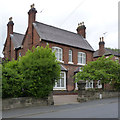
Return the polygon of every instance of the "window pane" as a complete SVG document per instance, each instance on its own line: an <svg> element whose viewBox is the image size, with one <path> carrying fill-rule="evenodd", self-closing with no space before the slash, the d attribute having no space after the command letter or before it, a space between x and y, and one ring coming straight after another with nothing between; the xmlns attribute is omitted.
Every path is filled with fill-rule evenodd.
<svg viewBox="0 0 120 120"><path fill-rule="evenodd" d="M89 82L86 82L86 87L89 87Z"/></svg>
<svg viewBox="0 0 120 120"><path fill-rule="evenodd" d="M82 64L83 63L82 56L80 58L80 63Z"/></svg>
<svg viewBox="0 0 120 120"><path fill-rule="evenodd" d="M59 53L59 60L62 61L62 55L63 54Z"/></svg>
<svg viewBox="0 0 120 120"><path fill-rule="evenodd" d="M86 59L84 57L83 59L83 64L87 63L86 62Z"/></svg>
<svg viewBox="0 0 120 120"><path fill-rule="evenodd" d="M61 73L61 78L64 78L64 73Z"/></svg>
<svg viewBox="0 0 120 120"><path fill-rule="evenodd" d="M69 62L72 62L72 50L69 50Z"/></svg>
<svg viewBox="0 0 120 120"><path fill-rule="evenodd" d="M60 47L59 49L59 53L63 52L62 51Z"/></svg>
<svg viewBox="0 0 120 120"><path fill-rule="evenodd" d="M19 52L19 56L21 57L21 52Z"/></svg>
<svg viewBox="0 0 120 120"><path fill-rule="evenodd" d="M90 82L90 88L92 88L92 82Z"/></svg>
<svg viewBox="0 0 120 120"><path fill-rule="evenodd" d="M60 80L58 80L57 83L57 87L60 87Z"/></svg>
<svg viewBox="0 0 120 120"><path fill-rule="evenodd" d="M55 54L55 55L57 59L58 60L59 60L57 51Z"/></svg>
<svg viewBox="0 0 120 120"><path fill-rule="evenodd" d="M61 78L61 87L64 87L64 78Z"/></svg>

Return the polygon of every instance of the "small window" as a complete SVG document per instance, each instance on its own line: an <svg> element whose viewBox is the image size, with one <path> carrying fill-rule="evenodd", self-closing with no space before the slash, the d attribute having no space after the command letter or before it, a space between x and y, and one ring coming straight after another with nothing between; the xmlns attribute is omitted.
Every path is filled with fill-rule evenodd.
<svg viewBox="0 0 120 120"><path fill-rule="evenodd" d="M19 52L19 57L21 57L21 52Z"/></svg>
<svg viewBox="0 0 120 120"><path fill-rule="evenodd" d="M72 62L72 50L69 50L69 62Z"/></svg>
<svg viewBox="0 0 120 120"><path fill-rule="evenodd" d="M86 89L91 88L93 88L93 81L86 81Z"/></svg>
<svg viewBox="0 0 120 120"><path fill-rule="evenodd" d="M49 45L48 41L46 44L47 45Z"/></svg>
<svg viewBox="0 0 120 120"><path fill-rule="evenodd" d="M52 50L53 52L56 51L55 54L56 57L58 61L62 61L63 51L62 53L62 48L56 47L52 47Z"/></svg>
<svg viewBox="0 0 120 120"><path fill-rule="evenodd" d="M97 86L98 88L102 88L102 85L100 80L97 81Z"/></svg>
<svg viewBox="0 0 120 120"><path fill-rule="evenodd" d="M120 59L117 57L115 57L115 61L118 61Z"/></svg>
<svg viewBox="0 0 120 120"><path fill-rule="evenodd" d="M78 52L78 64L86 64L86 54L82 52Z"/></svg>

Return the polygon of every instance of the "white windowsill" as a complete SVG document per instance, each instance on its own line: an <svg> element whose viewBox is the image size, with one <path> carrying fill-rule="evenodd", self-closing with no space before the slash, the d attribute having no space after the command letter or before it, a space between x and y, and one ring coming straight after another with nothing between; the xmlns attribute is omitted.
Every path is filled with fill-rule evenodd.
<svg viewBox="0 0 120 120"><path fill-rule="evenodd" d="M66 88L53 88L53 90L66 90Z"/></svg>
<svg viewBox="0 0 120 120"><path fill-rule="evenodd" d="M93 87L85 87L86 91L88 89L93 89Z"/></svg>
<svg viewBox="0 0 120 120"><path fill-rule="evenodd" d="M75 64L72 62L68 62L68 64Z"/></svg>
<svg viewBox="0 0 120 120"><path fill-rule="evenodd" d="M77 65L83 65L83 66L87 64L77 63Z"/></svg>
<svg viewBox="0 0 120 120"><path fill-rule="evenodd" d="M75 88L75 90L78 90L78 88Z"/></svg>
<svg viewBox="0 0 120 120"><path fill-rule="evenodd" d="M60 61L58 60L60 63L64 63L64 61Z"/></svg>

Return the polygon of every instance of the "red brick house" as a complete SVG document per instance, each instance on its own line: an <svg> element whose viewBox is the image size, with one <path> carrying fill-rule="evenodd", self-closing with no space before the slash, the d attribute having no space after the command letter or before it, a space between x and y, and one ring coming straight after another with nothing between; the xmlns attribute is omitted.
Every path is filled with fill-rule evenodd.
<svg viewBox="0 0 120 120"><path fill-rule="evenodd" d="M97 60L96 59L102 56L105 56L106 58L110 56L111 55L113 55L113 58L111 59L116 60L120 60L120 54L117 52L110 49L106 48L105 47L104 37L102 37L101 39L100 37L99 48L99 49L94 52L93 56L93 60Z"/></svg>
<svg viewBox="0 0 120 120"><path fill-rule="evenodd" d="M36 14L37 12L33 5L32 4L31 8L28 13L28 26L25 34L24 35L17 33L13 32L13 28L14 24L11 18L10 18L8 23L7 26L8 29L7 36L3 51L4 57L9 59L10 60L19 58L17 57L20 56L24 56L26 52L28 49L32 49L33 46L38 47L36 46L41 46L45 47L48 43L49 45L49 47L52 48L53 51L56 50L56 56L58 61L60 61L61 65L61 78L56 84L54 88L54 90L64 90L71 91L75 89L75 85L73 75L80 70L78 69L89 62L93 60L93 54L94 50L93 49L86 39L86 28L83 22L78 25L77 32L78 33L75 33L65 30L52 26L39 22L36 21Z"/></svg>

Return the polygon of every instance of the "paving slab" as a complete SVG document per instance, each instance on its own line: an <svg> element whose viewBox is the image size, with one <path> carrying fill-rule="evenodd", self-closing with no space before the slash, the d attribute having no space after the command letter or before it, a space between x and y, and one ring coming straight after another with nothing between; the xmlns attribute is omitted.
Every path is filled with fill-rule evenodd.
<svg viewBox="0 0 120 120"><path fill-rule="evenodd" d="M78 103L77 100L78 95L54 95L53 97L54 101L54 105L59 105L70 104L74 104Z"/></svg>

